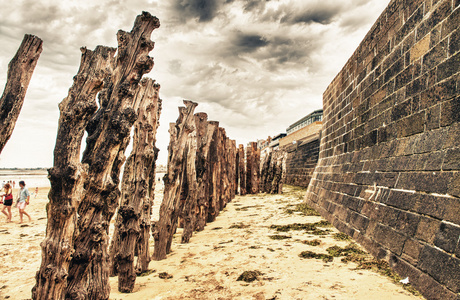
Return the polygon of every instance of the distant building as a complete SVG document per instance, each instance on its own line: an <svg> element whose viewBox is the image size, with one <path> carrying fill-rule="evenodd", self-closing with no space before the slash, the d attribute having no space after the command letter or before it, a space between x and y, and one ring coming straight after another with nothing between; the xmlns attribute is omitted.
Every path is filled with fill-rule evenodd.
<svg viewBox="0 0 460 300"><path fill-rule="evenodd" d="M288 134L285 133L281 133L272 138L269 144L269 147L273 150L277 150L279 149L280 141L283 138Z"/></svg>
<svg viewBox="0 0 460 300"><path fill-rule="evenodd" d="M315 122L320 122L322 121L323 113L323 109L318 109L320 110L316 110L298 121L289 126L286 131L288 135L302 128Z"/></svg>

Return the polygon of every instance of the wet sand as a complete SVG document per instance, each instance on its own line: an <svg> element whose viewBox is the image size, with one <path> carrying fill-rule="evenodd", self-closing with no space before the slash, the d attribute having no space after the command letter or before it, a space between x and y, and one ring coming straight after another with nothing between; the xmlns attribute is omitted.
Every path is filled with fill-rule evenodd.
<svg viewBox="0 0 460 300"><path fill-rule="evenodd" d="M337 241L332 234L339 232L331 226L318 229L331 231L324 235L317 235L301 230L291 230L287 232L278 232L269 226L274 225L302 224L318 222L324 219L317 216L306 216L299 212L288 213L287 209L293 209L297 203L302 203L302 191L287 188L285 195L256 195L238 196L221 212L216 221L207 225L204 231L193 234L190 244L180 244L181 228L176 234L171 253L166 260L150 262L150 273L137 278L135 290L130 295L117 292L117 277L110 278L112 291L110 299L268 299L422 299L411 294L389 278L370 270L356 269L357 264L353 262L343 263L340 257L335 257L332 262L327 263L319 259L306 259L298 256L303 251L311 251L317 253L327 253L326 248L336 245L343 247L349 245L351 241ZM29 299L35 281L34 277L41 260L40 243L44 237L46 225L45 206L47 202L45 190L40 190L39 197L32 200L28 209L34 221L19 226L17 210L13 216L14 223L6 224L3 217L0 221L0 271L3 275L0 284L0 299ZM237 281L238 277L245 271L260 271L260 276L253 282ZM157 217L162 188L157 187L153 218ZM303 242L318 239L321 243L317 246L311 246ZM168 279L160 279L159 274L165 272L173 277ZM278 235L289 237L285 239L273 239L269 237ZM153 251L153 240L150 249Z"/></svg>

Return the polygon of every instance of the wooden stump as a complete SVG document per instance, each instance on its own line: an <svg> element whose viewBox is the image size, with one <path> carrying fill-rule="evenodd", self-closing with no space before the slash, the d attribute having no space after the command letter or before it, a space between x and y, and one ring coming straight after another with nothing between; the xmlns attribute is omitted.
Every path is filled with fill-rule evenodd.
<svg viewBox="0 0 460 300"><path fill-rule="evenodd" d="M246 190L247 186L246 182L247 180L246 169L245 156L245 152L244 145L240 144L238 150L238 168L239 194L242 195L246 195Z"/></svg>
<svg viewBox="0 0 460 300"><path fill-rule="evenodd" d="M183 170L189 168L193 168L190 161L186 161L187 153L193 146L189 145L190 135L195 139L195 119L193 113L197 104L190 101L184 101L185 107L179 107L179 117L175 124L170 124L170 143L168 149L169 154L168 159L167 173L164 178L165 186L164 198L160 208L160 216L159 221L155 224L154 235L155 244L154 245L154 260L160 260L165 259L171 248L172 239L177 227L178 218L180 213L180 200L185 197L181 195L184 187L183 185L189 178ZM193 160L193 165L195 164L195 160ZM196 176L194 172L192 176Z"/></svg>
<svg viewBox="0 0 460 300"><path fill-rule="evenodd" d="M107 252L109 224L118 204L120 193L118 186L120 169L125 160L124 153L130 139L130 131L137 118L136 111L139 104L134 101L139 88L139 83L143 75L149 72L153 66L153 59L147 55L155 45L150 39L151 32L160 25L158 19L146 12L136 18L134 26L131 32L118 31L117 35L118 43L118 52L111 77L106 78L104 89L100 93L100 107L87 126L88 137L87 144L82 161L89 165L88 179L85 183L86 192L82 199L78 209L79 218L78 223L78 234L75 238L74 245L75 250L70 264L68 282L67 297L71 299L108 299L110 291L108 280L109 271L109 256Z"/></svg>
<svg viewBox="0 0 460 300"><path fill-rule="evenodd" d="M28 86L38 60L42 51L42 40L35 36L26 34L16 54L10 62L8 66L7 81L1 98L0 99L0 154L11 136L23 105Z"/></svg>
<svg viewBox="0 0 460 300"><path fill-rule="evenodd" d="M195 221L194 230L200 231L204 229L206 222L207 211L209 199L209 189L210 175L209 173L210 169L208 156L213 132L214 132L215 128L214 126L208 126L207 114L203 113L195 114L195 122L197 130L197 144L196 165L197 187L197 206L195 210Z"/></svg>
<svg viewBox="0 0 460 300"><path fill-rule="evenodd" d="M246 155L247 177L246 188L248 194L256 194L259 192L260 176L260 149L258 149L256 142L250 142L246 150Z"/></svg>
<svg viewBox="0 0 460 300"><path fill-rule="evenodd" d="M69 91L68 95L59 105L60 113L59 124L56 143L54 151L54 166L49 171L49 178L51 185L49 196L49 203L47 207L48 219L46 237L41 244L42 250L42 260L40 268L36 276L36 284L33 289L32 295L33 299L64 299L67 285L69 266L73 249L73 243L76 226L78 204L84 193L83 183L87 176L88 165L80 163L80 150L85 128L90 118L97 109L96 96L103 86L103 80L111 71L114 60L115 48L111 48L98 46L93 52L82 47L82 56L79 70Z"/></svg>
<svg viewBox="0 0 460 300"><path fill-rule="evenodd" d="M220 161L219 163L221 152L220 154L220 150L222 146L221 139L221 132L219 129L219 122L215 121L210 121L209 124L211 126L215 126L215 130L211 141L209 153L210 167L210 193L208 209L207 222L213 222L216 218L219 213L220 185L221 175Z"/></svg>
<svg viewBox="0 0 460 300"><path fill-rule="evenodd" d="M132 292L136 278L136 270L134 264L135 249L139 246L141 232L149 232L150 226L144 223L145 228L141 229L141 223L145 221L146 215L150 219L150 209L154 196L155 174L155 165L159 150L155 147L156 135L160 114L161 104L158 95L160 86L151 79L144 79L136 96L135 102L140 103L139 107L138 118L134 126L133 149L125 165L121 189L121 199L118 211L117 236L113 241L120 243L111 247L117 250L113 258L113 264L118 266L118 291L123 292ZM146 270L150 259L148 249L149 236L144 234L138 257L139 264ZM144 206L147 206L147 213L143 214Z"/></svg>
<svg viewBox="0 0 460 300"><path fill-rule="evenodd" d="M286 161L287 157L287 153L283 151L279 150L270 151L264 158L261 169L261 174L260 191L266 193L277 194L281 194L285 176Z"/></svg>

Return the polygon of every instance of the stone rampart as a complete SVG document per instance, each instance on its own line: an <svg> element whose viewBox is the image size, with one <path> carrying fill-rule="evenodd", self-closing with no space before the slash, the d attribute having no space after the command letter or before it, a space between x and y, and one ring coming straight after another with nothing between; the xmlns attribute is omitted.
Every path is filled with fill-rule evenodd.
<svg viewBox="0 0 460 300"><path fill-rule="evenodd" d="M428 299L460 299L460 130L460 43L460 0L393 0L381 15L345 66L328 87L323 96L324 114L319 160L307 192L306 200L339 229L351 236L379 259L386 259L394 270L409 281Z"/></svg>

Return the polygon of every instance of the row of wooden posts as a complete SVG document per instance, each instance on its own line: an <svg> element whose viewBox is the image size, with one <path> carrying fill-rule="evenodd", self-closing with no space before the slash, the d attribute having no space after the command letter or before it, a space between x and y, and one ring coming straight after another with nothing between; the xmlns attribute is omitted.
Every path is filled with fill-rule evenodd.
<svg viewBox="0 0 460 300"><path fill-rule="evenodd" d="M164 178L165 188L158 222L152 224L151 217L154 195L156 162L159 150L155 146L162 101L159 97L160 86L151 79L142 77L153 68L153 59L147 55L155 45L150 39L151 32L160 26L159 19L144 12L136 18L132 32L118 31L118 48L99 46L93 51L83 48L80 67L66 98L59 104L60 116L54 155L54 166L48 171L51 186L47 208L48 219L45 239L42 243L42 261L32 293L33 299L109 299L109 275L118 275L118 287L121 292L129 292L133 290L137 274L147 270L151 259L149 248L151 232L154 239L153 259L162 260L171 250L173 236L178 226L183 228L181 243L188 243L194 231L202 231L207 223L214 221L220 212L236 195L255 194L259 192L280 193L282 187L284 154L271 153L265 156L262 163L257 143L250 143L246 149L229 138L216 121L208 121L206 113L194 113L197 103L184 101L185 107L180 107L178 120L170 125L167 173ZM28 84L42 49L42 41L35 36L27 35L9 66L7 84L0 102L0 118L2 132L0 143L0 153L12 132L23 103ZM118 207L115 228L109 250L109 224ZM134 126L133 149L125 163L124 153L130 141L130 133ZM80 160L80 151L85 129L88 135L85 150ZM122 163L125 164L120 189L119 179ZM98 94L99 104L95 103Z"/></svg>

